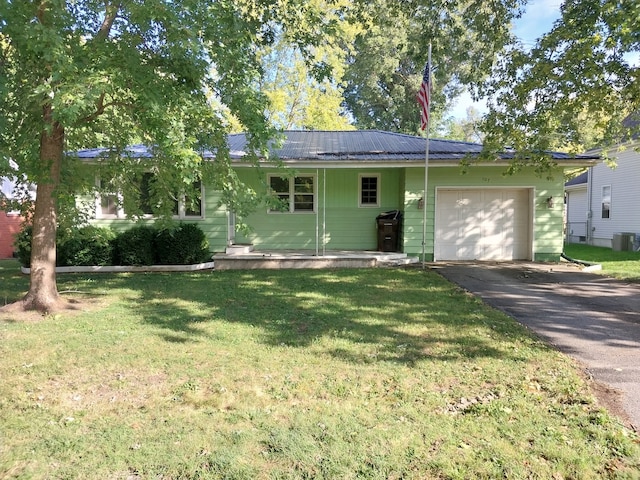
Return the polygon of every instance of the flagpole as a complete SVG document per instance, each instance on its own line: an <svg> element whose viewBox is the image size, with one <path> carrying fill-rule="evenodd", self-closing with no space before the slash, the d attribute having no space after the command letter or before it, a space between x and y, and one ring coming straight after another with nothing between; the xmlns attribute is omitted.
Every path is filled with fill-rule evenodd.
<svg viewBox="0 0 640 480"><path fill-rule="evenodd" d="M427 208L428 176L429 154L430 124L430 109L431 103L430 99L431 93L430 94L431 86L431 54L432 46L430 41L428 49L428 59L427 63L429 71L428 87L427 98L429 99L427 103L427 113L426 136L424 179L423 200L423 219L422 254L422 264L424 269L426 261L426 248L427 226Z"/></svg>

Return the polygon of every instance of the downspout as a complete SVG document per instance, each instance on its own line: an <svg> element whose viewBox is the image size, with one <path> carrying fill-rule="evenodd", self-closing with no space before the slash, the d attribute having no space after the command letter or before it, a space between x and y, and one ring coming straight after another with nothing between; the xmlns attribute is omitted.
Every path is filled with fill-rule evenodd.
<svg viewBox="0 0 640 480"><path fill-rule="evenodd" d="M323 256L325 255L326 243L326 168L323 168L323 214L322 237L322 252Z"/></svg>
<svg viewBox="0 0 640 480"><path fill-rule="evenodd" d="M587 173L587 192L588 202L586 214L586 243L591 246L592 242L592 219L593 215L592 204L592 194L593 196L592 187L592 175L593 167L589 167Z"/></svg>

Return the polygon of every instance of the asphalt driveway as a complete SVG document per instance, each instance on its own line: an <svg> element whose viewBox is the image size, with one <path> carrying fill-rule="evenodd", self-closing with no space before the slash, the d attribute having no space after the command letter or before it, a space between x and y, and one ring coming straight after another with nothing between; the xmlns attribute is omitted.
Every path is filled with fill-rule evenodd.
<svg viewBox="0 0 640 480"><path fill-rule="evenodd" d="M531 329L544 340L576 359L584 365L585 372L595 380L594 388L600 401L634 428L640 431L640 285L629 284L599 275L582 271L580 267L567 263L552 264L523 262L507 263L461 263L433 263L432 268L464 289L480 297L488 304L503 311Z"/></svg>

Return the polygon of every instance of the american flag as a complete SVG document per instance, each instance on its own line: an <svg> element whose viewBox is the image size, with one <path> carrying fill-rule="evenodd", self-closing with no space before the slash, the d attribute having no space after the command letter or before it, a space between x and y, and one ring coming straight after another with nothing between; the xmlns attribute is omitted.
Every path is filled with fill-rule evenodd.
<svg viewBox="0 0 640 480"><path fill-rule="evenodd" d="M421 130L425 130L427 128L429 120L430 87L430 66L428 62L424 67L423 77L420 89L417 96L418 102L421 108Z"/></svg>

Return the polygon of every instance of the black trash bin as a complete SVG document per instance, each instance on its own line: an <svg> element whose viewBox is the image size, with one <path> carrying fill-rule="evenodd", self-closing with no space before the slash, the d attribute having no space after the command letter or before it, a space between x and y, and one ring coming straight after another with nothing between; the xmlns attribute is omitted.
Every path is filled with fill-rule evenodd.
<svg viewBox="0 0 640 480"><path fill-rule="evenodd" d="M401 228L402 214L399 210L394 210L379 214L376 218L378 238L378 243L377 247L378 251L389 252L395 252L399 250L399 233Z"/></svg>

